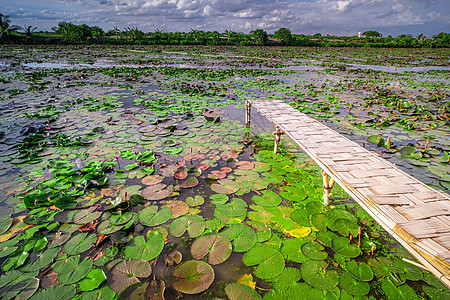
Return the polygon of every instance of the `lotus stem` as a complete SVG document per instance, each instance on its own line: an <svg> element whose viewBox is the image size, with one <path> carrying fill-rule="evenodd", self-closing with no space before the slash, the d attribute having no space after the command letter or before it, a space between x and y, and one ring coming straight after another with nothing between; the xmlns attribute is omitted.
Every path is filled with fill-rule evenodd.
<svg viewBox="0 0 450 300"><path fill-rule="evenodd" d="M361 243L361 238L362 228L363 227L359 226L358 235L358 247L360 247Z"/></svg>

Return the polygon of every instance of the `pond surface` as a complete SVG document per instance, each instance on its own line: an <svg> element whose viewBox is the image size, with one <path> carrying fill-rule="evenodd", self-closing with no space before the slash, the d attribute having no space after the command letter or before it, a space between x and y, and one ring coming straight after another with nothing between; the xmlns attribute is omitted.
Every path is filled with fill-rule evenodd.
<svg viewBox="0 0 450 300"><path fill-rule="evenodd" d="M421 181L448 193L450 189L450 126L448 50L371 50L365 53L359 49L166 47L105 48L99 47L49 47L7 48L0 49L1 86L0 95L0 298L35 299L165 299L215 299L298 299L298 295L308 299L380 299L404 297L420 299L445 299L449 297L448 289L432 275L405 261L414 259L338 186L332 190L332 206L323 206L320 168L288 139L283 139L280 154L273 155L273 125L253 110L251 129L244 126L245 99L283 99L295 108L317 119L359 144L378 153Z"/></svg>

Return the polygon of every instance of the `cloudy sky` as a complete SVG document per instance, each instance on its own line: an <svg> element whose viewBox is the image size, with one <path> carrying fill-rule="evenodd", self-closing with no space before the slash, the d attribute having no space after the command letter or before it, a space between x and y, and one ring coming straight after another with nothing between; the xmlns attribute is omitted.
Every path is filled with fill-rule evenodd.
<svg viewBox="0 0 450 300"><path fill-rule="evenodd" d="M38 26L40 30L49 30L60 21L67 21L76 24L86 23L91 26L96 25L106 30L111 29L115 26L121 29L135 26L146 32L158 29L166 31L188 31L192 29L223 32L227 30L246 32L260 28L272 33L282 27L290 28L293 33L311 34L356 35L358 31L376 30L387 36L396 36L403 33L432 35L450 31L450 0L246 0L0 0L0 13L11 16L12 24L21 26L28 25Z"/></svg>

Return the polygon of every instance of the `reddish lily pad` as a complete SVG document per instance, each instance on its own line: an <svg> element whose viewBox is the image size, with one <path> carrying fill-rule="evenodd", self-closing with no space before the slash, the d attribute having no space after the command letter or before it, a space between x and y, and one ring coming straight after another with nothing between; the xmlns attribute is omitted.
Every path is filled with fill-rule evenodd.
<svg viewBox="0 0 450 300"><path fill-rule="evenodd" d="M208 264L202 261L191 260L184 263L176 267L173 273L175 280L172 286L178 291L187 294L196 294L208 289L214 280L214 271L212 267Z"/></svg>
<svg viewBox="0 0 450 300"><path fill-rule="evenodd" d="M191 253L194 259L199 260L207 255L208 255L208 263L212 265L216 265L221 263L228 259L232 252L232 248L230 240L225 236L221 234L211 234L202 236L195 240L191 247Z"/></svg>

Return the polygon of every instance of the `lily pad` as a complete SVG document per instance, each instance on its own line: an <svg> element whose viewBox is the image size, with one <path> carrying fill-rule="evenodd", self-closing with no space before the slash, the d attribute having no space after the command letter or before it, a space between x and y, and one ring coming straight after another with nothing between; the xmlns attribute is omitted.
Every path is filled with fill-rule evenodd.
<svg viewBox="0 0 450 300"><path fill-rule="evenodd" d="M340 275L340 277L339 282L340 286L344 289L350 294L356 296L363 296L367 294L370 290L370 287L368 283L363 281L356 280L349 272L345 272Z"/></svg>
<svg viewBox="0 0 450 300"><path fill-rule="evenodd" d="M302 263L309 259L304 255L303 251L301 250L303 245L307 242L302 239L296 238L292 239L287 239L283 240L283 246L281 250L282 253L286 259L294 262L301 263Z"/></svg>
<svg viewBox="0 0 450 300"><path fill-rule="evenodd" d="M82 253L86 251L92 247L95 242L96 242L97 238L95 234L90 234L89 237L87 232L83 233L80 233L76 235L75 235L67 242L66 243L64 247L64 252L69 255L74 255Z"/></svg>
<svg viewBox="0 0 450 300"><path fill-rule="evenodd" d="M372 270L365 262L361 262L357 263L356 261L352 260L346 264L347 271L357 279L363 281L371 281L373 278L373 274Z"/></svg>
<svg viewBox="0 0 450 300"><path fill-rule="evenodd" d="M397 259L393 261L393 265L398 268L402 270L405 274L406 275L406 279L413 281L418 281L422 279L423 278L423 274L421 270L416 266L400 259Z"/></svg>
<svg viewBox="0 0 450 300"><path fill-rule="evenodd" d="M275 192L268 190L264 190L266 191L262 191L262 196L254 196L253 195L252 200L255 204L263 206L278 206L282 201L281 197L277 194Z"/></svg>
<svg viewBox="0 0 450 300"><path fill-rule="evenodd" d="M73 298L76 294L76 289L74 286L70 285L55 285L39 292L31 297L30 300L50 300L48 299L57 300L69 300Z"/></svg>
<svg viewBox="0 0 450 300"><path fill-rule="evenodd" d="M180 237L187 231L189 236L193 238L200 236L204 231L206 226L204 221L202 217L197 215L185 215L187 216L182 216L174 220L170 225L169 229L172 235L176 237Z"/></svg>
<svg viewBox="0 0 450 300"><path fill-rule="evenodd" d="M201 196L197 195L194 197L187 197L185 201L190 206L199 206L203 204L204 202L204 198Z"/></svg>
<svg viewBox="0 0 450 300"><path fill-rule="evenodd" d="M242 224L233 224L228 228L221 233L226 236L232 241L233 247L233 251L238 252L245 252L249 250L257 243L258 239L257 235L254 230L246 225Z"/></svg>
<svg viewBox="0 0 450 300"><path fill-rule="evenodd" d="M145 236L139 235L132 239L127 245L124 252L127 258L142 259L149 261L157 257L162 251L164 247L164 241L162 237L159 233L153 232L147 233L147 242L144 237Z"/></svg>
<svg viewBox="0 0 450 300"><path fill-rule="evenodd" d="M252 266L256 265L256 269L254 274L258 277L262 279L270 279L275 277L279 275L283 270L285 266L285 262L282 254L276 249L268 245L259 245L254 247L244 254L243 259L244 264L248 266Z"/></svg>
<svg viewBox="0 0 450 300"><path fill-rule="evenodd" d="M196 294L208 289L214 280L214 271L212 267L208 264L202 261L191 260L183 263L176 267L173 273L175 280L173 283L173 287L178 291L187 294Z"/></svg>
<svg viewBox="0 0 450 300"><path fill-rule="evenodd" d="M332 249L343 256L353 258L358 257L361 253L361 251L359 247L355 244L350 244L350 240L344 237L337 237L332 240Z"/></svg>
<svg viewBox="0 0 450 300"><path fill-rule="evenodd" d="M303 209L298 209L294 211L293 211L290 216L292 220L301 226L311 226L310 215L310 214L307 210Z"/></svg>
<svg viewBox="0 0 450 300"><path fill-rule="evenodd" d="M230 300L243 300L241 299L250 300L256 300L261 299L261 297L255 290L248 286L243 284L237 283L233 283L228 285L225 287L225 292L229 299Z"/></svg>
<svg viewBox="0 0 450 300"><path fill-rule="evenodd" d="M96 268L91 270L83 280L78 283L78 286L80 290L84 292L89 291L91 291L99 287L101 283L105 281L106 277L104 273L101 269Z"/></svg>
<svg viewBox="0 0 450 300"><path fill-rule="evenodd" d="M145 199L150 200L161 200L169 196L169 195L173 192L168 189L166 189L167 185L160 183L159 184L151 185L147 187L142 191L142 195Z"/></svg>
<svg viewBox="0 0 450 300"><path fill-rule="evenodd" d="M184 180L180 180L178 184L181 188L192 188L198 185L199 183L198 179L195 177L190 177Z"/></svg>
<svg viewBox="0 0 450 300"><path fill-rule="evenodd" d="M301 265L301 269L302 275L304 280L312 286L319 289L324 290L330 290L336 287L339 281L339 276L337 272L333 270L327 270L328 264L324 261L308 260Z"/></svg>
<svg viewBox="0 0 450 300"><path fill-rule="evenodd" d="M34 277L34 276L38 274L28 273L22 274L24 273L14 270L4 273L0 278L0 299L27 299L31 297L39 287L39 279Z"/></svg>
<svg viewBox="0 0 450 300"><path fill-rule="evenodd" d="M359 229L359 225L355 222L348 219L340 218L341 219L337 219L334 223L334 226L337 232L344 236L348 236L350 234L355 237L358 235Z"/></svg>
<svg viewBox="0 0 450 300"><path fill-rule="evenodd" d="M61 266L57 269L58 277L58 281L63 284L72 284L77 282L84 278L90 271L92 267L93 263L88 256L80 262L80 255L75 255L77 256L72 256L63 262Z"/></svg>
<svg viewBox="0 0 450 300"><path fill-rule="evenodd" d="M145 225L153 227L153 226L157 226L161 224L163 224L170 219L172 215L172 211L168 208L166 207L162 207L158 212L158 206L150 206L148 207L143 209L139 214L139 221Z"/></svg>
<svg viewBox="0 0 450 300"><path fill-rule="evenodd" d="M140 282L139 278L145 278L151 275L152 270L150 264L146 261L142 259L133 259L128 261L123 261L114 266L108 275L107 284L114 292L119 293L123 291L129 286Z"/></svg>
<svg viewBox="0 0 450 300"><path fill-rule="evenodd" d="M172 213L172 218L177 218L188 213L190 208L186 202L174 200L173 200L166 202L163 207L166 207L170 209Z"/></svg>
<svg viewBox="0 0 450 300"><path fill-rule="evenodd" d="M382 282L381 286L383 291L389 299L412 300L419 299L417 295L413 289L409 286L405 284L404 284L397 286L390 280L386 277Z"/></svg>
<svg viewBox="0 0 450 300"><path fill-rule="evenodd" d="M211 189L215 192L219 194L232 194L237 192L240 188L240 187L239 183L229 179L222 179L211 185Z"/></svg>
<svg viewBox="0 0 450 300"><path fill-rule="evenodd" d="M221 263L228 259L232 252L232 246L230 240L225 235L219 234L209 234L200 237L196 239L193 243L191 247L191 253L194 259L199 260L207 255L208 255L208 263L212 265L216 265Z"/></svg>
<svg viewBox="0 0 450 300"><path fill-rule="evenodd" d="M305 255L307 257L313 260L323 260L327 258L328 254L324 251L323 250L325 249L320 243L316 242L309 242L302 245L302 251Z"/></svg>

